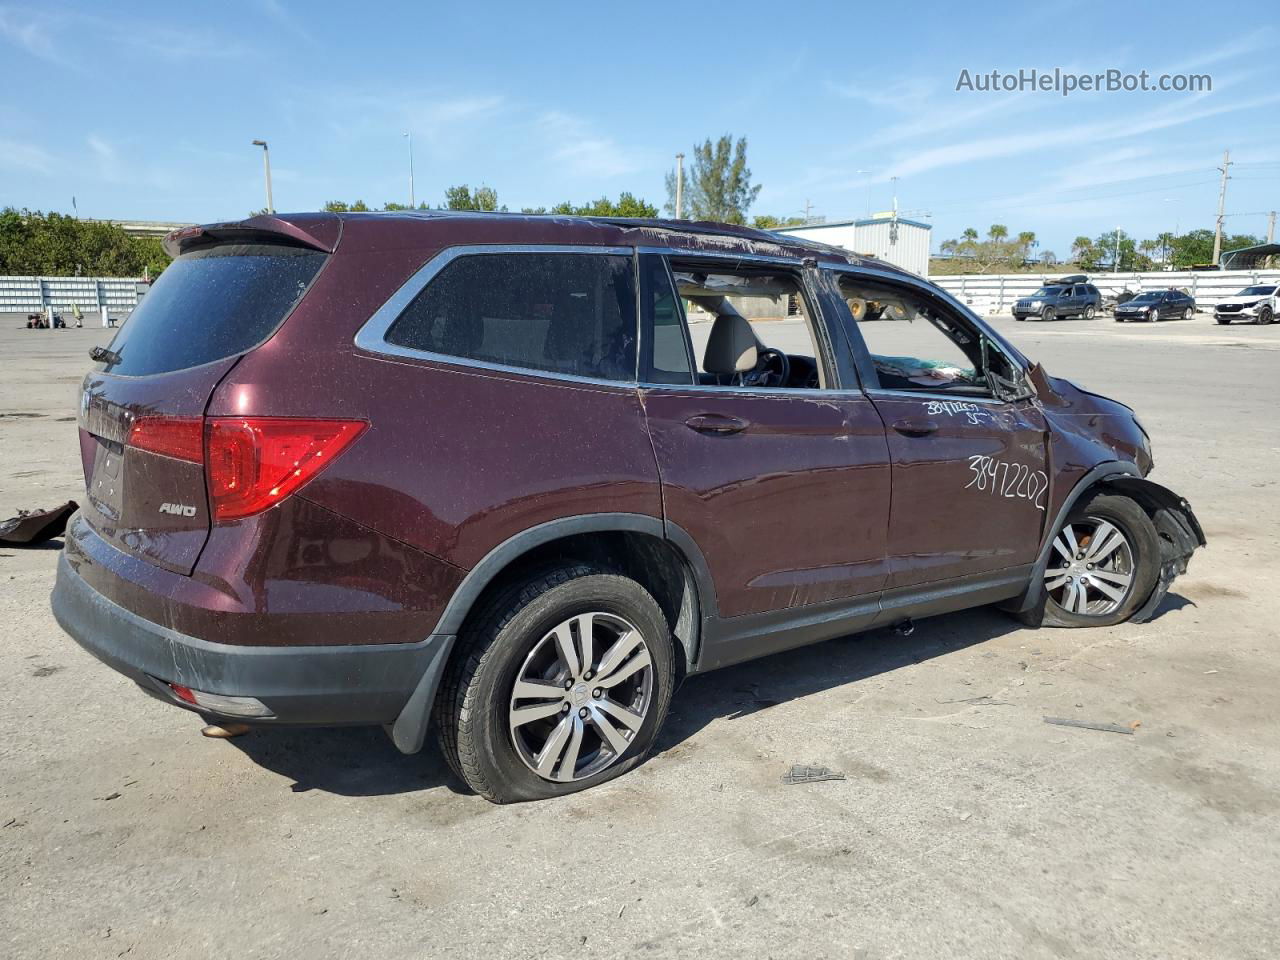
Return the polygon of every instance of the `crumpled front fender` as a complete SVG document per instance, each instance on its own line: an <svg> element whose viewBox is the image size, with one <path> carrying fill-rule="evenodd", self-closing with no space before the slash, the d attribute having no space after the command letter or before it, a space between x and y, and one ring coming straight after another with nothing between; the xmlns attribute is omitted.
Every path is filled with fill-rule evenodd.
<svg viewBox="0 0 1280 960"><path fill-rule="evenodd" d="M1207 544L1202 528L1188 501L1167 488L1146 479L1128 476L1109 478L1099 485L1130 497L1146 509L1156 527L1160 541L1161 565L1158 581L1150 596L1130 618L1131 622L1147 622L1153 615L1175 578L1187 571L1190 558L1196 549Z"/></svg>

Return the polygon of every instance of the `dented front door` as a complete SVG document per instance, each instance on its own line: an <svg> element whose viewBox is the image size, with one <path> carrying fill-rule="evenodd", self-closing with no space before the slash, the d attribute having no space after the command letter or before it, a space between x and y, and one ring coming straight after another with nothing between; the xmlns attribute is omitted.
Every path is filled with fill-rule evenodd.
<svg viewBox="0 0 1280 960"><path fill-rule="evenodd" d="M876 390L868 392L885 422L892 464L892 494L888 538L890 568L889 589L999 570L1034 562L1039 546L1048 496L1044 418L1032 399L1010 403L978 398L973 399Z"/></svg>

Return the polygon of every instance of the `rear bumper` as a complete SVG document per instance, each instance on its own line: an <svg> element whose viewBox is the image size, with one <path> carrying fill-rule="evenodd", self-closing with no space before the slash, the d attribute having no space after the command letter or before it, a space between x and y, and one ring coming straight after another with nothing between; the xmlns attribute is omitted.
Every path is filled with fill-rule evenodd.
<svg viewBox="0 0 1280 960"><path fill-rule="evenodd" d="M435 634L418 643L305 646L246 646L215 643L181 633L145 619L109 600L81 577L65 553L60 557L51 603L56 620L69 635L98 659L139 683L148 693L187 709L196 709L174 695L166 684L175 683L206 693L257 698L271 710L271 717L253 719L252 723L323 725L396 724L412 699L429 707L441 669L454 638ZM219 718L218 713L200 709L200 714Z"/></svg>

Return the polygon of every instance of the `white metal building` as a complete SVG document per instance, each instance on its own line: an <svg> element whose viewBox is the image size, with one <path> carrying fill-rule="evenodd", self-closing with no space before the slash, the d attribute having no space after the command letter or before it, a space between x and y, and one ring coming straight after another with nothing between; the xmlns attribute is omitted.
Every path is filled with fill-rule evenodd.
<svg viewBox="0 0 1280 960"><path fill-rule="evenodd" d="M931 241L931 225L883 213L866 219L817 223L796 227L783 228L776 231L844 248L856 254L875 256L922 276L927 276Z"/></svg>

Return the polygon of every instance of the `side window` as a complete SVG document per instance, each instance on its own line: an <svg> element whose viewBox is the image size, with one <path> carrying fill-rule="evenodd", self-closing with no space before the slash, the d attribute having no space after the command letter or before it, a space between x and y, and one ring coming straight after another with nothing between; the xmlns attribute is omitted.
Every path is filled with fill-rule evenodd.
<svg viewBox="0 0 1280 960"><path fill-rule="evenodd" d="M647 254L641 256L641 294L647 307L643 337L644 355L642 378L645 382L660 384L691 384L695 382L692 362L683 312L663 258L657 255Z"/></svg>
<svg viewBox="0 0 1280 960"><path fill-rule="evenodd" d="M989 397L993 395L987 375L989 371L1010 382L1020 377L1001 353L991 348L981 333L927 295L904 288L865 281L856 275L842 274L839 280L840 293L869 352L881 389Z"/></svg>
<svg viewBox="0 0 1280 960"><path fill-rule="evenodd" d="M795 275L785 269L730 266L672 258L670 266L687 320L699 385L781 389L819 389L827 386L826 374L814 330L815 321Z"/></svg>
<svg viewBox="0 0 1280 960"><path fill-rule="evenodd" d="M584 253L483 253L462 256L445 265L393 323L385 336L389 343L422 351L533 370L617 381L634 380L636 349L636 308L631 257Z"/></svg>

